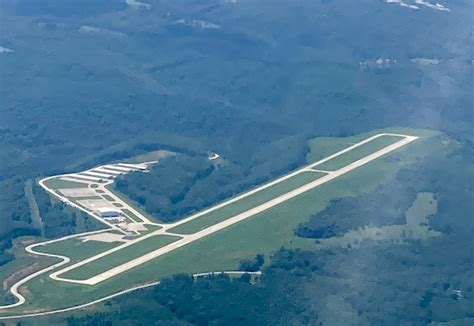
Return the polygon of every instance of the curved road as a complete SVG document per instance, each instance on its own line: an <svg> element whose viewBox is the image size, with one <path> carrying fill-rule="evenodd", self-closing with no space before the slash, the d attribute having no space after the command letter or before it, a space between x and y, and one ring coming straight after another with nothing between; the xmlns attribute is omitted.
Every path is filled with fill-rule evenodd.
<svg viewBox="0 0 474 326"><path fill-rule="evenodd" d="M172 244L146 254L89 279L84 281L64 279L57 276L74 266L83 264L79 262L65 269L56 272L50 275L54 279L76 283L96 284L166 253L232 225L290 199L331 180L401 147L417 139L418 137L400 134L382 133L373 136L325 158L286 175L246 193L175 223L167 225L161 229L149 234L164 233L171 228L199 217L204 214L224 206L286 179L301 172L310 170L331 159L382 136L399 136L403 139L385 147L336 171L324 171L329 174L267 202L191 235L183 235L183 239ZM30 253L61 259L62 261L38 271L20 280L11 287L10 292L19 300L15 304L0 306L0 310L19 306L25 303L25 299L18 291L20 286L37 276L69 263L70 259L65 256L43 253L34 251L35 247L67 239L111 230L111 229L102 230L72 235L57 239L30 245L25 250ZM34 314L0 317L0 320L24 317L37 316L68 311L85 307L137 289L158 284L159 282L152 283L131 288L106 297L73 307ZM90 261L98 258L101 254L89 258ZM196 276L214 274L212 273L197 274ZM233 271L225 273L243 273L245 272ZM118 228L113 225L109 225L114 229ZM46 186L40 184L47 190ZM55 196L59 194L52 192Z"/></svg>
<svg viewBox="0 0 474 326"><path fill-rule="evenodd" d="M141 289L154 286L160 284L160 280L155 282L149 283L142 285L133 287L104 297L87 303L74 306L66 308L48 311L35 313L16 315L1 317L0 316L0 320L6 320L24 318L36 317L49 315L67 312L80 309L91 306L96 304L119 296L128 293ZM220 272L210 272L193 274L193 277L200 277L212 275L226 274L231 275L241 275L245 274L256 275L261 275L260 271L255 272L239 271L222 271ZM22 304L25 300L20 294L19 295L23 300ZM13 305L19 305L18 303Z"/></svg>

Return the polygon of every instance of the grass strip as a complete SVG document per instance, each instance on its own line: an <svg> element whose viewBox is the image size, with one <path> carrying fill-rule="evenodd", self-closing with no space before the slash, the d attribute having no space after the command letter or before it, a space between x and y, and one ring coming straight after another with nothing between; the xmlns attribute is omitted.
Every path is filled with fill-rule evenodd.
<svg viewBox="0 0 474 326"><path fill-rule="evenodd" d="M59 178L54 178L44 181L44 185L49 188L52 189L77 188L87 188L88 184L77 182L67 180L63 180Z"/></svg>
<svg viewBox="0 0 474 326"><path fill-rule="evenodd" d="M319 169L323 170L334 171L339 169L350 164L371 154L403 139L403 137L397 136L381 136L348 152L347 152L336 157L319 165L315 166L315 169Z"/></svg>
<svg viewBox="0 0 474 326"><path fill-rule="evenodd" d="M122 264L174 242L180 239L180 237L165 235L161 235L157 236L153 236L105 256L89 263L81 266L60 276L62 277L83 280L93 277L110 269L118 266Z"/></svg>
<svg viewBox="0 0 474 326"><path fill-rule="evenodd" d="M77 238L73 238L66 240L55 242L41 246L35 248L34 250L39 252L59 255L66 256L70 258L72 263L89 257L117 246L121 244L120 242L104 242L91 240L87 241L83 241Z"/></svg>
<svg viewBox="0 0 474 326"><path fill-rule="evenodd" d="M199 231L250 209L304 185L319 178L327 174L315 172L302 172L282 182L260 191L226 206L199 217L186 223L180 225L169 230L170 233L185 234L191 234Z"/></svg>

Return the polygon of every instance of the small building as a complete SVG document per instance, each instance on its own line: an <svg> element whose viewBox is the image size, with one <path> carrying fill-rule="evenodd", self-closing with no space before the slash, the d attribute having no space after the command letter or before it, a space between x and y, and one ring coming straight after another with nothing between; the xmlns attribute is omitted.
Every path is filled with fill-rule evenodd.
<svg viewBox="0 0 474 326"><path fill-rule="evenodd" d="M101 208L97 208L97 213L103 218L117 218L121 216L121 211L115 208L111 207L99 207Z"/></svg>

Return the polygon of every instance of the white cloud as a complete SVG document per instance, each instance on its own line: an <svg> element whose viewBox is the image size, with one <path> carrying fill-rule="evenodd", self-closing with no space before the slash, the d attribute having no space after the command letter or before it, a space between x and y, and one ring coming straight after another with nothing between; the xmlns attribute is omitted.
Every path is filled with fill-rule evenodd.
<svg viewBox="0 0 474 326"><path fill-rule="evenodd" d="M121 38L126 36L126 35L120 32L113 31L106 29L90 26L86 25L82 25L79 29L79 32L86 33L95 33L104 35L109 36Z"/></svg>
<svg viewBox="0 0 474 326"><path fill-rule="evenodd" d="M205 29L220 29L221 27L222 26L209 22L208 22L201 20L191 20L189 21L184 19L184 18L176 21L175 20L175 24L183 24L191 27Z"/></svg>
<svg viewBox="0 0 474 326"><path fill-rule="evenodd" d="M126 0L127 5L131 7L140 8L151 9L152 5L147 3L141 2L134 0Z"/></svg>
<svg viewBox="0 0 474 326"><path fill-rule="evenodd" d="M413 63L424 65L435 65L440 63L441 61L440 59L432 58L434 59L426 58L414 58L409 60Z"/></svg>
<svg viewBox="0 0 474 326"><path fill-rule="evenodd" d="M381 58L373 59L369 59L359 62L359 64L361 68L372 69L386 69L390 68L393 64L397 64L398 60L394 59L384 58L379 57Z"/></svg>
<svg viewBox="0 0 474 326"><path fill-rule="evenodd" d="M445 11L450 11L450 9L446 7L439 3L433 4L426 0L411 0L407 1L401 0L384 0L385 3L394 4L398 4L398 5L406 8L413 9L415 10L420 9L420 5L423 6L436 10Z"/></svg>
<svg viewBox="0 0 474 326"><path fill-rule="evenodd" d="M402 0L383 0L387 3L395 3L403 7L405 7L411 9L419 9L419 7L415 5L407 3Z"/></svg>
<svg viewBox="0 0 474 326"><path fill-rule="evenodd" d="M1 46L0 47L0 53L14 53L15 51L9 48L8 48Z"/></svg>
<svg viewBox="0 0 474 326"><path fill-rule="evenodd" d="M443 11L445 11L449 12L450 10L450 9L438 3L434 4L431 3L427 1L421 0L415 0L415 3L421 5L423 5L432 9Z"/></svg>

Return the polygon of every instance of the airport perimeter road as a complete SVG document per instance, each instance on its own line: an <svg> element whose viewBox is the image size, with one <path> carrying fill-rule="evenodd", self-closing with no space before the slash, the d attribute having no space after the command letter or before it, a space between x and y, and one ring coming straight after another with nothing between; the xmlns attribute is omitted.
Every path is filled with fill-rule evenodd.
<svg viewBox="0 0 474 326"><path fill-rule="evenodd" d="M85 308L111 299L134 291L146 288L155 286L160 284L160 280L155 282L149 283L143 285L137 286L124 290L112 294L86 303L66 308L47 311L32 313L7 316L0 317L0 320L6 320L19 319L44 316L68 312ZM209 272L193 274L192 276L196 278L208 276L215 276L223 274L234 276L240 276L246 274L258 276L262 273L259 271L253 272L247 271L221 271L217 272ZM15 306L21 305L25 302L24 297L23 301Z"/></svg>
<svg viewBox="0 0 474 326"><path fill-rule="evenodd" d="M79 280L62 278L58 275L84 264L79 263L71 266L50 275L53 279L68 282L81 284L94 285L99 283L158 257L219 231L244 220L293 198L349 172L366 164L397 149L402 147L418 138L413 136L401 135L405 138L384 148L366 156L339 169L331 172L327 175L262 204L214 225L190 235L183 235L182 239L111 269L107 271L85 280ZM312 167L322 163L319 161L304 168ZM162 234L166 234L162 229L155 233ZM301 173L305 169L300 169L298 173ZM326 159L321 161L328 161Z"/></svg>

